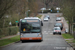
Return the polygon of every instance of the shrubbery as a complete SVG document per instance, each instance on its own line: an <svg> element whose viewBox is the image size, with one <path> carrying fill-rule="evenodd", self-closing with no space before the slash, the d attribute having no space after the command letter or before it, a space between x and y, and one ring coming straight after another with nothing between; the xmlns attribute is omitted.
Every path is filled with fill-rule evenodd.
<svg viewBox="0 0 75 50"><path fill-rule="evenodd" d="M52 13L57 13L57 10L52 10L53 11L51 12L51 10L45 10L44 9L43 13L48 13L48 12ZM42 10L40 10L39 13L42 13Z"/></svg>
<svg viewBox="0 0 75 50"><path fill-rule="evenodd" d="M49 13L47 12L51 13L58 13L56 12L58 11L53 8L51 8L51 10L44 10L43 13ZM40 10L39 13L42 13L42 10ZM52 10L52 12L50 11ZM60 10L59 12L61 12Z"/></svg>
<svg viewBox="0 0 75 50"><path fill-rule="evenodd" d="M9 27L7 28L0 28L0 38L6 36L13 35L17 34L18 30L19 30L18 27Z"/></svg>

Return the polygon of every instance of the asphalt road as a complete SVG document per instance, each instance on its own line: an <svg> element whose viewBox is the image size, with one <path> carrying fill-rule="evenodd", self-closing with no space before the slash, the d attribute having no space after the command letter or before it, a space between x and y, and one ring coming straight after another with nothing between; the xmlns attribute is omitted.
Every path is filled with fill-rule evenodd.
<svg viewBox="0 0 75 50"><path fill-rule="evenodd" d="M26 42L22 43L22 42L15 43L11 45L7 46L1 48L1 50L69 50L70 47L65 41L61 35L53 35L52 30L56 21L55 22L56 16L58 14L49 14L50 16L50 20L48 21L43 21L43 25L44 24L42 28L43 36L43 41L42 42L34 41L28 42L30 41ZM45 13L44 15L46 15Z"/></svg>

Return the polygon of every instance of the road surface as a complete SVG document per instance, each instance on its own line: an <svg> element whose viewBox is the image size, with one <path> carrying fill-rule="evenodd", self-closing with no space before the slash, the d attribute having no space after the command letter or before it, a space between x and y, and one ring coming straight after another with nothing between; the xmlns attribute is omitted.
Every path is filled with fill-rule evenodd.
<svg viewBox="0 0 75 50"><path fill-rule="evenodd" d="M61 35L53 35L52 30L54 26L54 25L56 22L55 18L56 20L56 15L58 14L53 13L48 15L50 15L50 17L49 21L43 21L42 34L43 32L43 41L42 42L34 41L28 42L30 41L26 42L23 42L25 43L20 42L7 46L1 48L1 50L69 50L70 47L65 41ZM45 15L47 14L42 14Z"/></svg>

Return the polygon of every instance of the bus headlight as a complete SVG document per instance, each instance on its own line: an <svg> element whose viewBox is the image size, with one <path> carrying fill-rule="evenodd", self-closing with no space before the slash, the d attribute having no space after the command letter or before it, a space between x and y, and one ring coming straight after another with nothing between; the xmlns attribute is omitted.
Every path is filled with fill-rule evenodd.
<svg viewBox="0 0 75 50"><path fill-rule="evenodd" d="M21 37L23 37L23 34L21 34Z"/></svg>
<svg viewBox="0 0 75 50"><path fill-rule="evenodd" d="M41 34L38 34L39 37L41 37Z"/></svg>

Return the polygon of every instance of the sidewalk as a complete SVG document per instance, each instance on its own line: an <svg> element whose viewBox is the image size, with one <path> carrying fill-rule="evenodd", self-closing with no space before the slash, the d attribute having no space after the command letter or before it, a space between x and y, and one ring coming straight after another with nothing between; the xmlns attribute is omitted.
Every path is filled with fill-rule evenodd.
<svg viewBox="0 0 75 50"><path fill-rule="evenodd" d="M18 31L17 35L5 36L7 37L0 38L0 40L5 39L11 38L16 36L20 34L19 33Z"/></svg>
<svg viewBox="0 0 75 50"><path fill-rule="evenodd" d="M63 30L61 31L65 32L65 29L69 29L68 24L64 17L61 17L63 24Z"/></svg>
<svg viewBox="0 0 75 50"><path fill-rule="evenodd" d="M69 29L67 21L63 18L65 17L61 17L63 21L64 25L65 30L66 29Z"/></svg>

